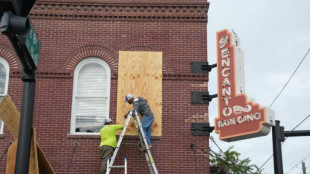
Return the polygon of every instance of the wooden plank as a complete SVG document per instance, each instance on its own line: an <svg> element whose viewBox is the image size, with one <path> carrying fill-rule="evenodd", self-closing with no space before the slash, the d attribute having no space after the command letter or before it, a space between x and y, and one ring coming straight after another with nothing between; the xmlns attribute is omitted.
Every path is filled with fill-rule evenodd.
<svg viewBox="0 0 310 174"><path fill-rule="evenodd" d="M152 131L152 136L161 136L162 126L162 52L146 52L124 51L120 51L119 54L118 84L117 105L117 124L125 124L124 114L133 108L133 106L128 104L129 103L124 103L125 96L128 92L136 96L140 96L148 100L148 103L154 115L154 121ZM129 135L138 135L133 122L132 120L127 129L126 134Z"/></svg>
<svg viewBox="0 0 310 174"><path fill-rule="evenodd" d="M19 130L20 118L20 113L17 109L14 103L9 95L6 95L0 104L0 117L4 123L15 139L18 139ZM53 174L55 173L53 169L45 156L38 143L35 143L37 147L37 152L39 168L40 173L49 174ZM15 166L15 161L14 164Z"/></svg>
<svg viewBox="0 0 310 174"><path fill-rule="evenodd" d="M38 158L36 144L36 133L34 128L33 130L33 134L31 142L30 156L29 167L29 174L39 174ZM6 170L6 174L14 174L15 172L15 167L16 157L18 141L17 139L9 148L8 153Z"/></svg>
<svg viewBox="0 0 310 174"><path fill-rule="evenodd" d="M15 139L18 139L19 130L20 118L20 113L17 109L14 103L9 95L6 95L0 104L0 117L4 123Z"/></svg>
<svg viewBox="0 0 310 174"><path fill-rule="evenodd" d="M6 174L14 174L15 170L15 166L16 156L17 147L18 141L14 141L16 142L13 142L13 144L11 144L8 150L7 162L6 169Z"/></svg>
<svg viewBox="0 0 310 174"><path fill-rule="evenodd" d="M47 159L43 152L38 143L37 144L37 150L38 158L39 170L40 174L55 174L55 172Z"/></svg>
<svg viewBox="0 0 310 174"><path fill-rule="evenodd" d="M36 130L37 129L33 128L33 132L31 142L30 156L29 167L29 174L39 174L38 156L37 151L37 147L36 134Z"/></svg>

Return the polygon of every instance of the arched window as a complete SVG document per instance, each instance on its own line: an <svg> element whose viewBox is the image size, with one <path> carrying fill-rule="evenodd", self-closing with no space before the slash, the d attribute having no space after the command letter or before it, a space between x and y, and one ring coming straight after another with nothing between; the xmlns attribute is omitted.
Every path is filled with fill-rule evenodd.
<svg viewBox="0 0 310 174"><path fill-rule="evenodd" d="M1 57L0 58L0 103L5 96L6 96L8 89L9 72L9 65L6 60ZM0 120L0 134L4 133L3 132L4 123L3 123L1 119Z"/></svg>
<svg viewBox="0 0 310 174"><path fill-rule="evenodd" d="M104 118L109 117L110 90L111 72L109 65L104 60L97 58L91 57L83 60L76 66L74 73L73 96L72 103L71 126L70 133L73 134L98 134L103 125Z"/></svg>

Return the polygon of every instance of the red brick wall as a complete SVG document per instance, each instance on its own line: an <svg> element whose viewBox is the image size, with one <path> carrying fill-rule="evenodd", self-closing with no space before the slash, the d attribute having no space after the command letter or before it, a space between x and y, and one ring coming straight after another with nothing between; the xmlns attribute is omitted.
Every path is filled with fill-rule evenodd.
<svg viewBox="0 0 310 174"><path fill-rule="evenodd" d="M194 144L207 150L209 146L207 137L191 136L190 122L209 122L207 105L195 105L190 103L190 91L207 90L207 75L190 73L190 61L207 61L207 17L208 3L204 0L165 0L160 1L144 0L77 1L74 3L42 0L36 2L30 16L32 22L41 41L41 47L36 88L34 119L33 125L37 130L37 140L57 174L66 173L74 146L74 142L78 142L72 163L70 173L81 174L98 173L100 168L100 160L98 147L100 140L99 136L88 136L70 135L70 128L73 76L74 68L81 59L91 56L98 57L106 61L111 69L111 90L110 117L116 121L116 107L118 51L122 50L145 51L163 51L163 108L162 137L152 137L152 153L159 173L185 174L196 173L193 154L190 144ZM9 87L9 92L17 106L21 107L22 83L19 78L20 64L5 36L0 35L0 56L6 59L11 67ZM121 146L116 163L123 163L123 156L127 157L129 166L128 173L149 173L144 155L139 153L137 137L126 137ZM199 150L195 150L196 158L197 173L209 173L209 157ZM0 157L9 142L14 140L5 127L4 134L0 136ZM4 160L0 161L0 173L4 173L6 162L6 154ZM122 169L112 169L113 173L122 173Z"/></svg>

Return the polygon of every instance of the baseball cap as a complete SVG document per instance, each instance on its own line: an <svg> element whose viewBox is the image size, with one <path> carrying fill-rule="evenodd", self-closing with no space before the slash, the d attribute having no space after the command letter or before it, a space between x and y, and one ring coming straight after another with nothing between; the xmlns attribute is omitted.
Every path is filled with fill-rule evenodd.
<svg viewBox="0 0 310 174"><path fill-rule="evenodd" d="M132 94L131 94L127 94L125 97L125 101L123 102L127 102L134 97L133 96Z"/></svg>
<svg viewBox="0 0 310 174"><path fill-rule="evenodd" d="M104 123L105 121L105 124L110 122L113 121L109 118L105 118Z"/></svg>

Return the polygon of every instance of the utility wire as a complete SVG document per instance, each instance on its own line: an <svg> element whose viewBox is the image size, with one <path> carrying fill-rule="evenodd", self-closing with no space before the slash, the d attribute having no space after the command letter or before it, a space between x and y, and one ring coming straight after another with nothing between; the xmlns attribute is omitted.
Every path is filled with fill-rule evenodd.
<svg viewBox="0 0 310 174"><path fill-rule="evenodd" d="M231 168L233 170L233 168L231 168L231 165L221 158L220 155L213 151L212 149L210 149L210 152L212 152L212 153L210 153L211 156L215 157L215 158L219 159L221 161L226 164L227 166L229 166L229 168ZM212 153L214 153L212 154ZM214 154L214 155L213 155Z"/></svg>
<svg viewBox="0 0 310 174"><path fill-rule="evenodd" d="M223 154L224 152L220 147L215 141L213 137L211 135L210 138L219 149ZM220 158L218 158L226 164L229 165L228 163L224 161ZM231 162L232 162L233 165L236 166L236 163L235 165L232 161L228 160ZM215 152L210 149L211 152L215 153ZM254 173L250 171L250 172L254 174ZM210 154L211 156L211 153Z"/></svg>
<svg viewBox="0 0 310 174"><path fill-rule="evenodd" d="M198 174L198 171L196 163L197 163L196 159L195 150L194 152L194 147L197 147L193 144L190 145L190 146L192 149L193 156L194 160L195 170L196 170L196 174Z"/></svg>
<svg viewBox="0 0 310 174"><path fill-rule="evenodd" d="M191 144L190 147L192 148L195 162L196 173L197 173L196 160L194 151L194 147L197 147L195 148L199 149L206 154L208 154L219 159L220 160L228 166L233 170L233 168L231 168L231 164L230 164L224 160L219 156L221 155L217 153L212 150L211 148L209 149L211 153L208 152L204 149L199 147L194 144ZM230 160L229 159L225 159L232 163L233 166L237 166L237 167L240 165L236 164ZM218 144L214 142L219 149L220 149L222 153L224 153L221 148L217 145ZM251 171L250 172L253 174L256 174Z"/></svg>
<svg viewBox="0 0 310 174"><path fill-rule="evenodd" d="M0 159L1 162L4 156L8 151L9 148L12 143L11 141L10 141L7 147L4 151Z"/></svg>
<svg viewBox="0 0 310 174"><path fill-rule="evenodd" d="M213 137L214 136L210 136L210 138L213 142L219 149L222 153L223 151L215 141Z"/></svg>
<svg viewBox="0 0 310 174"><path fill-rule="evenodd" d="M75 151L76 151L76 147L80 144L77 142L76 143L75 141L74 146L71 158L69 164L68 168L67 169L67 174L69 174L71 166Z"/></svg>
<svg viewBox="0 0 310 174"><path fill-rule="evenodd" d="M260 170L273 156L273 153L265 162L259 169Z"/></svg>
<svg viewBox="0 0 310 174"><path fill-rule="evenodd" d="M310 50L310 47L308 50L301 61L300 62L299 64L291 76L282 89L272 102L269 106L269 108L271 107L278 98L283 91L286 87L292 78L295 74L298 69L307 56ZM273 156L273 154L272 154L259 169L260 170ZM297 128L301 123L309 117L309 114L308 117L307 117L293 129L293 130ZM285 141L287 139L286 137Z"/></svg>
<svg viewBox="0 0 310 174"><path fill-rule="evenodd" d="M285 173L287 174L295 168L297 168L297 165L301 163L299 162L296 164L290 169L286 172Z"/></svg>
<svg viewBox="0 0 310 174"><path fill-rule="evenodd" d="M300 164L300 162L302 162L306 160L306 159L310 157L308 154L305 158L302 158L304 159L300 161L285 173L288 173L295 168L297 168L298 164Z"/></svg>
<svg viewBox="0 0 310 174"><path fill-rule="evenodd" d="M295 74L298 69L303 62L307 56L310 50L310 48L309 48L302 60L301 60L299 64L289 79L279 93L270 105L269 107L271 107L278 98L283 91L286 87L292 78Z"/></svg>
<svg viewBox="0 0 310 174"><path fill-rule="evenodd" d="M233 170L235 169L231 167L231 164L235 167L241 167L237 164L236 164L232 161L226 158L226 160L227 160L232 163L230 164L228 162L224 160L220 157L221 155L215 152L211 149L210 148L210 152L212 152L216 157L216 158L220 160L228 166ZM251 171L249 171L250 173L254 174L256 174ZM211 153L209 154L214 157Z"/></svg>
<svg viewBox="0 0 310 174"><path fill-rule="evenodd" d="M307 117L306 115L306 118L302 120L298 125L297 123L297 127L296 125L292 130L293 131L298 127L306 120L310 117L310 113ZM262 163L264 164L259 168L259 170L273 157L273 153L265 162L266 163ZM281 142L281 146L283 144L288 137L287 136L282 144Z"/></svg>
<svg viewBox="0 0 310 174"><path fill-rule="evenodd" d="M309 115L296 126L291 130L293 131L306 120L310 117L310 113Z"/></svg>

